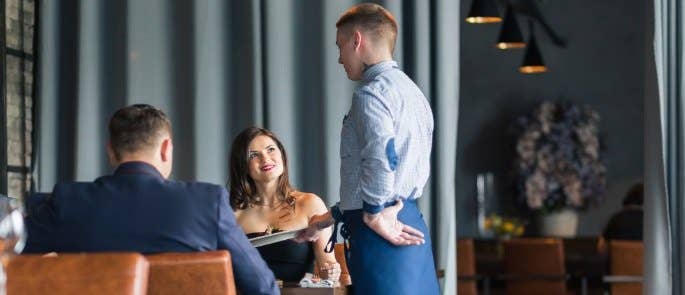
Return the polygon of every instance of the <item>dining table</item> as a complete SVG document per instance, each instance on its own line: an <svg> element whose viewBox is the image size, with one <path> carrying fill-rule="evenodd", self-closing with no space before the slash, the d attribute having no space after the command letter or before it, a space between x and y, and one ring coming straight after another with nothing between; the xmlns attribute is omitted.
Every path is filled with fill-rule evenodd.
<svg viewBox="0 0 685 295"><path fill-rule="evenodd" d="M296 283L287 282L282 285L280 290L282 295L344 295L351 294L350 290L352 286L340 286L332 288L307 288L301 287Z"/></svg>

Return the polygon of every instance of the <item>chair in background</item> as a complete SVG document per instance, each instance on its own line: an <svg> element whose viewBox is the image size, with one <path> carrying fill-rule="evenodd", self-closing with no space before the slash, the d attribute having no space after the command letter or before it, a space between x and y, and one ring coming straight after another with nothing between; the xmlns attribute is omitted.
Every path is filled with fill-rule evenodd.
<svg viewBox="0 0 685 295"><path fill-rule="evenodd" d="M146 294L148 278L148 263L143 256L137 253L90 253L86 254L62 254L48 257L37 255L22 255L14 257L10 262L7 269L7 294L17 295L46 294L60 295L65 294L98 294L102 295L119 294L141 295Z"/></svg>
<svg viewBox="0 0 685 295"><path fill-rule="evenodd" d="M457 246L457 275L458 281L457 286L459 295L473 295L477 294L476 267L474 247L473 239L458 239Z"/></svg>
<svg viewBox="0 0 685 295"><path fill-rule="evenodd" d="M351 285L352 283L348 268L346 264L346 261L344 249L344 244L340 243L334 246L334 251L336 259L340 265L341 269L340 284L343 286Z"/></svg>
<svg viewBox="0 0 685 295"><path fill-rule="evenodd" d="M232 295L236 294L236 289L229 251L221 250L220 251L175 253L165 253L146 256L150 264L150 272L148 286L148 295L174 294L219 294Z"/></svg>
<svg viewBox="0 0 685 295"><path fill-rule="evenodd" d="M634 241L612 240L609 242L610 260L610 276L606 277L605 281L611 284L611 294L631 295L642 294L643 256L643 245L642 241Z"/></svg>
<svg viewBox="0 0 685 295"><path fill-rule="evenodd" d="M504 242L504 258L506 274L500 277L506 281L506 288L507 294L567 294L566 281L568 277L565 273L565 266L563 245L561 240L555 239L515 239Z"/></svg>
<svg viewBox="0 0 685 295"><path fill-rule="evenodd" d="M564 252L564 254L567 260L570 258L575 258L572 256L585 255L602 255L607 253L607 249L606 241L600 236L598 237L581 237L567 238L562 240Z"/></svg>

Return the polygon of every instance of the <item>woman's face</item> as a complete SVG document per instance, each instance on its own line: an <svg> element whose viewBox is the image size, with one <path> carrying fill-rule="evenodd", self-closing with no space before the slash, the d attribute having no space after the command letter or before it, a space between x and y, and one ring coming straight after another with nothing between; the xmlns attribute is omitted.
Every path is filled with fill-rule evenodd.
<svg viewBox="0 0 685 295"><path fill-rule="evenodd" d="M273 139L264 135L259 135L251 141L248 147L248 163L249 175L255 183L262 183L276 181L283 174L284 170L281 150Z"/></svg>

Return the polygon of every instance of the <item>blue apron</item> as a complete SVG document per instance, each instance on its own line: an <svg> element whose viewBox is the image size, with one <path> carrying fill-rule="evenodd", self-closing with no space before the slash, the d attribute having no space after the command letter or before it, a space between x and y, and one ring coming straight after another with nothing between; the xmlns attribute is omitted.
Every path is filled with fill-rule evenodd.
<svg viewBox="0 0 685 295"><path fill-rule="evenodd" d="M354 294L439 294L439 289L433 257L431 240L427 227L417 206L415 200L405 200L403 209L398 213L398 219L403 223L413 227L424 233L426 243L418 246L394 246L371 229L363 222L363 210L348 210L343 212L343 235L348 236L350 245L346 250L347 265L351 276Z"/></svg>

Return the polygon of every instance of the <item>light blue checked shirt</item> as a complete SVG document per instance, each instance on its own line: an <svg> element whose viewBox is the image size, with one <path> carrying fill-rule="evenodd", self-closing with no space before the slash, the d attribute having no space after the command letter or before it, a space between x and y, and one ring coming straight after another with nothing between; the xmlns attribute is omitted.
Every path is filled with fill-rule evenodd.
<svg viewBox="0 0 685 295"><path fill-rule="evenodd" d="M340 152L341 160L341 168L340 209L345 210L363 209L368 212L375 213L381 210L385 204L394 200L420 197L430 172L430 158L434 125L432 111L426 98L413 81L400 69L395 61L385 61L372 66L364 72L362 82L353 95L352 106L343 121Z"/></svg>

